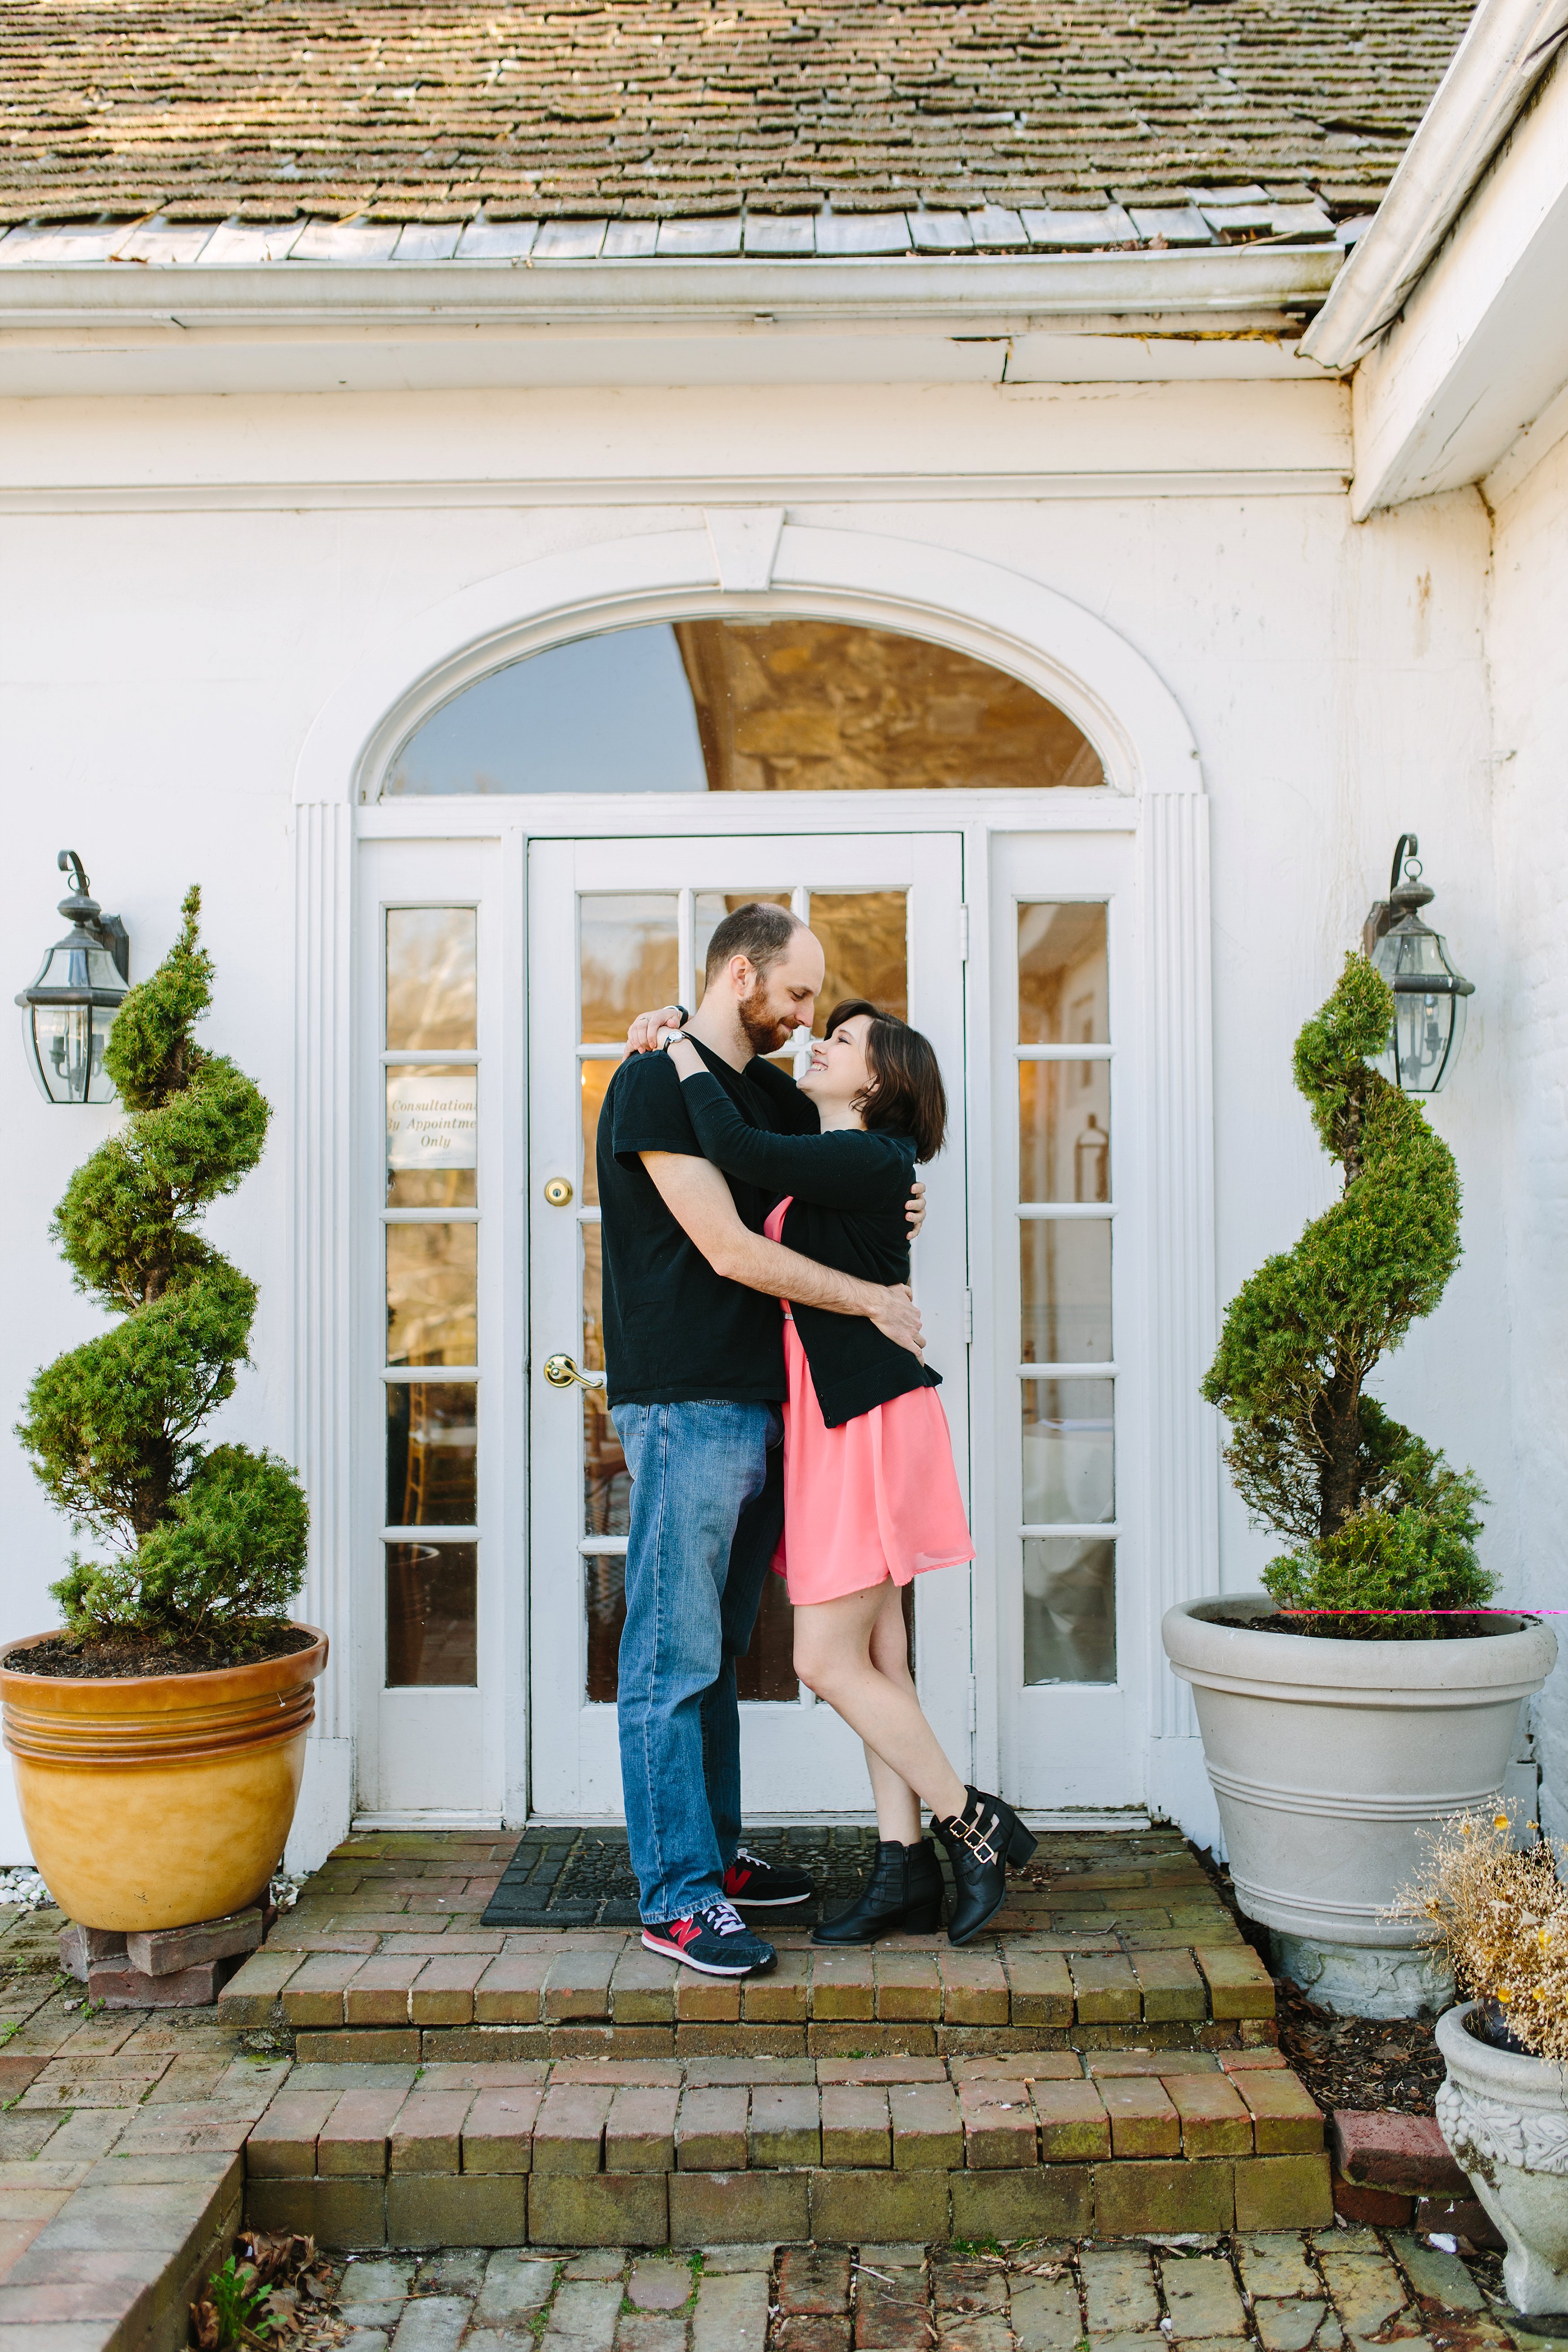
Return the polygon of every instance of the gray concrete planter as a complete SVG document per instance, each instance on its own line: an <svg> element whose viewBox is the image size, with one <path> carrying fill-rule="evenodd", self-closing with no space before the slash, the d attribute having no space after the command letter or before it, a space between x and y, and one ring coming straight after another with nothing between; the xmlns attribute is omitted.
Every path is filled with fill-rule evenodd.
<svg viewBox="0 0 1568 2352"><path fill-rule="evenodd" d="M1522 2317L1568 2314L1568 2069L1551 2062L1496 2048L1467 2030L1476 2003L1446 2011L1437 2023L1436 2037L1447 2071L1435 2105L1439 2129L1456 2160L1469 2177L1479 2199L1508 2242L1502 2277L1510 2304Z"/></svg>
<svg viewBox="0 0 1568 2352"><path fill-rule="evenodd" d="M1279 1932L1281 1965L1321 2003L1352 2014L1397 2017L1450 1997L1416 1945L1416 1927L1381 1916L1424 1864L1428 1835L1447 1817L1469 1810L1492 1811L1500 1794L1522 1700L1541 1687L1556 1659L1554 1634L1523 1618L1499 1619L1496 1634L1446 1642L1336 1642L1254 1631L1245 1621L1273 1609L1265 1593L1205 1598L1170 1609L1161 1630L1173 1671L1193 1686L1209 1777L1215 1791L1237 1897L1247 1915Z"/></svg>

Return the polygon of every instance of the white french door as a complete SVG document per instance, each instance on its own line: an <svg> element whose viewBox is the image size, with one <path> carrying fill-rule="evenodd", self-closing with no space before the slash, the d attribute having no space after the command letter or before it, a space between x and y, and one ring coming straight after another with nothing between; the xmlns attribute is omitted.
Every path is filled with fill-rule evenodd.
<svg viewBox="0 0 1568 2352"><path fill-rule="evenodd" d="M987 1447L992 1463L1001 1767L1007 1793L1031 1808L1100 1810L1141 1804L1146 1772L1148 1542L1142 1507L1147 1283L1142 1245L1141 999L1135 975L1132 841L1128 835L994 835L991 846L991 1092L993 1104L989 1217Z"/></svg>
<svg viewBox="0 0 1568 2352"><path fill-rule="evenodd" d="M550 1382L545 1362L565 1354L590 1376L602 1372L599 1229L593 1160L597 1114L632 1013L671 998L695 1007L708 939L727 910L753 898L793 905L823 940L828 967L821 1013L839 996L862 995L901 1011L933 1040L948 1082L952 1117L947 1150L926 1171L930 1216L915 1253L915 1285L963 1477L968 1462L962 841L956 833L534 841L530 851L529 1348L531 1801L536 1812L569 1818L617 1817L622 1804L614 1703L630 1484L601 1391ZM750 1654L742 1665L743 1796L750 1816L864 1810L868 1801L859 1742L793 1677L787 1601L772 1578ZM916 1671L925 1707L950 1753L967 1769L972 1717L970 1572L953 1568L915 1580Z"/></svg>

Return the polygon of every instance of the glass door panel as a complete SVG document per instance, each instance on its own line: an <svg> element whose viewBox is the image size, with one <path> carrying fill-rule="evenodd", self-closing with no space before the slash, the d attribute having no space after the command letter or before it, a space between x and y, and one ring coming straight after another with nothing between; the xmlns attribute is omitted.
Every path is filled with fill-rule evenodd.
<svg viewBox="0 0 1568 2352"><path fill-rule="evenodd" d="M1129 1102L1132 1021L1126 993L1129 853L1124 840L1012 838L998 844L992 926L996 1141L994 1209L999 1258L1016 1268L995 1298L997 1392L1016 1398L997 1426L999 1608L1005 1731L1016 1788L1043 1808L1121 1804L1140 1794L1125 1736L1126 1696L1118 1620L1129 1606L1127 1483L1126 1322L1133 1309L1121 1126Z"/></svg>
<svg viewBox="0 0 1568 2352"><path fill-rule="evenodd" d="M663 1001L700 1003L708 943L724 914L755 898L790 907L820 931L830 970L819 1013L845 995L865 995L903 1013L912 995L908 941L917 915L944 944L920 976L931 1001L922 1022L942 1052L957 1111L962 1106L957 843L936 838L535 844L531 859L531 933L539 1002L546 971L576 974L575 1042L570 1061L536 1029L533 1048L533 1365L569 1345L584 1372L602 1372L601 1269L595 1160L598 1115L632 1015ZM538 1381L533 1395L534 1772L537 1804L612 1813L620 1811L614 1717L631 1486L602 1391L584 1391L574 1410ZM770 1789L765 1804L864 1810L863 1765L843 1726L799 1686L792 1668L793 1623L782 1580L769 1578L751 1649L739 1666L747 1769ZM959 1345L963 1266L962 1182L933 1181L933 1197L952 1195L933 1289ZM949 1349L944 1397L963 1444L963 1360ZM563 1614L557 1563L567 1549L578 1558L576 1623ZM962 1628L960 1680L968 1691L968 1590L942 1604ZM921 1244L922 1307L932 1328L924 1285L938 1245ZM577 1472L568 1491L561 1447L570 1444ZM962 1179L961 1146L943 1174Z"/></svg>
<svg viewBox="0 0 1568 2352"><path fill-rule="evenodd" d="M366 1563L361 1654L361 1809L374 1815L500 1812L501 1793L486 1764L486 1629L501 1612L496 1365L505 1358L507 1312L493 1213L501 1087L493 1087L499 1013L494 854L480 844L362 845L364 921L360 962L364 1199L376 1247L363 1259L364 1310L360 1328L367 1363L359 1486L375 1559Z"/></svg>

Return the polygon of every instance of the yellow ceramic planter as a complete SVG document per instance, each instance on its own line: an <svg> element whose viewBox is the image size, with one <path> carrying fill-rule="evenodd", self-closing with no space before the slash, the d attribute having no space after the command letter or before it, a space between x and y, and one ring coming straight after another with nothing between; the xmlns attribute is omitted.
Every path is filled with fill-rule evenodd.
<svg viewBox="0 0 1568 2352"><path fill-rule="evenodd" d="M184 1926L245 1909L260 1899L282 1853L299 1794L316 1679L327 1660L327 1637L311 1627L312 1645L285 1656L210 1672L132 1678L57 1679L0 1667L5 1745L12 1756L23 1818L36 1863L52 1895L68 1917L88 1926L121 1932ZM52 1638L39 1634L14 1650Z"/></svg>

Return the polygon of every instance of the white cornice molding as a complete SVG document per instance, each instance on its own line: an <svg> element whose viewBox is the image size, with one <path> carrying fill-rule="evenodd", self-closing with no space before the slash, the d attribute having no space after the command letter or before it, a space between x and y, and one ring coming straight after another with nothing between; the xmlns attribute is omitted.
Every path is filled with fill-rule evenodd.
<svg viewBox="0 0 1568 2352"><path fill-rule="evenodd" d="M1149 499L1319 498L1342 496L1352 478L1347 465L1186 467L1175 460L1163 469L1058 468L1026 474L987 471L752 476L378 479L354 481L218 479L132 484L97 482L0 483L0 514L241 513L624 508L634 511L649 504L700 507L787 499L800 506Z"/></svg>
<svg viewBox="0 0 1568 2352"><path fill-rule="evenodd" d="M1458 217L1568 30L1568 0L1483 0L1408 148L1371 228L1363 235L1300 345L1301 353L1333 370L1351 366L1390 326Z"/></svg>
<svg viewBox="0 0 1568 2352"><path fill-rule="evenodd" d="M1230 248L933 260L681 261L514 264L488 262L222 265L21 264L0 271L0 328L28 332L137 327L270 333L351 330L460 330L487 325L542 329L585 325L663 331L791 322L897 327L1031 321L1034 318L1184 312L1214 316L1313 307L1328 290L1342 257L1338 247L1258 244Z"/></svg>

